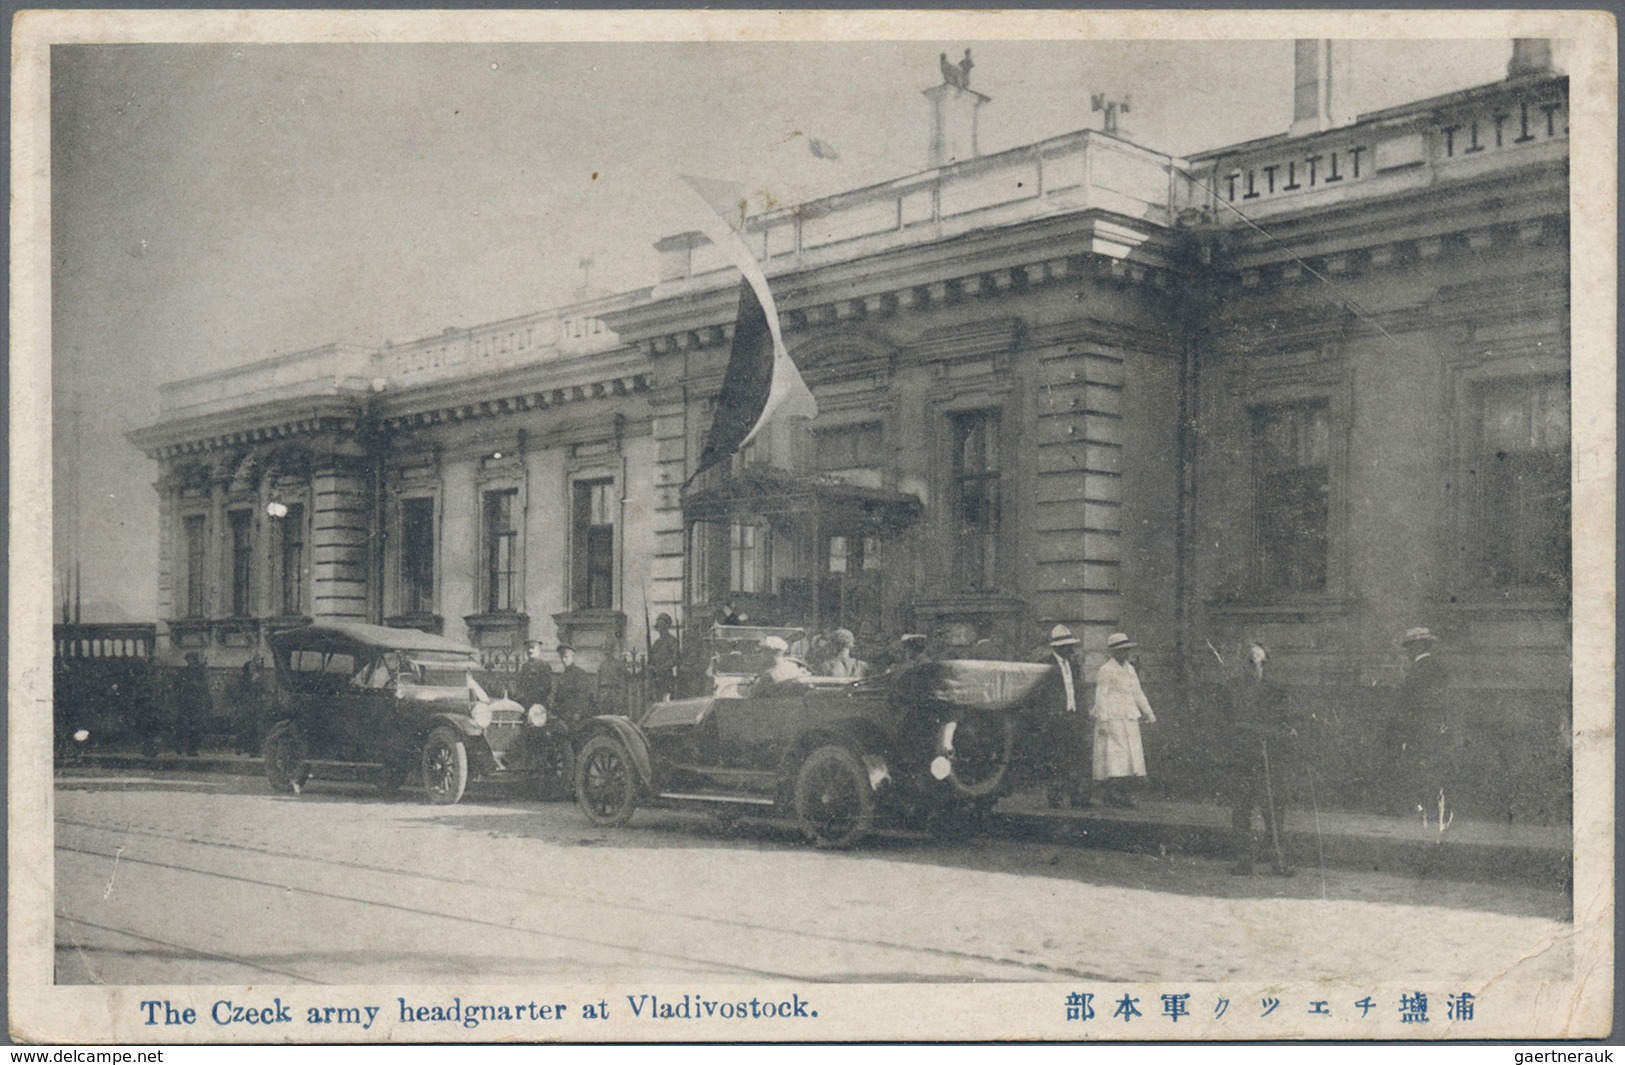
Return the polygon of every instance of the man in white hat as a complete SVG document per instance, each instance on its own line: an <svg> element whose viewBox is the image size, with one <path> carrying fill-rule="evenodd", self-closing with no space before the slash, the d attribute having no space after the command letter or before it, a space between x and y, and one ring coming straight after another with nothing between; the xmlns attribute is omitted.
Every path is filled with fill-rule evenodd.
<svg viewBox="0 0 1625 1065"><path fill-rule="evenodd" d="M1090 713L1094 723L1092 768L1094 780L1105 783L1108 801L1117 806L1131 807L1136 804L1129 791L1130 780L1146 775L1139 721L1143 717L1147 724L1155 724L1156 718L1142 690L1137 673L1129 661L1130 651L1138 646L1123 633L1113 633L1108 637L1107 648L1112 657L1097 672L1094 703Z"/></svg>
<svg viewBox="0 0 1625 1065"><path fill-rule="evenodd" d="M1413 814L1418 806L1436 816L1439 791L1445 789L1445 774L1450 736L1444 708L1444 693L1448 683L1447 672L1436 655L1438 638L1425 627L1414 627L1407 630L1400 642L1407 661L1404 677L1398 690L1392 756L1400 794L1396 805L1402 814Z"/></svg>
<svg viewBox="0 0 1625 1065"><path fill-rule="evenodd" d="M1055 624L1050 630L1047 648L1034 660L1057 667L1054 680L1047 683L1037 700L1050 712L1045 722L1046 755L1045 763L1051 775L1046 797L1051 808L1060 808L1064 802L1075 807L1089 805L1086 769L1088 762L1088 728L1079 704L1078 690L1081 679L1075 651L1081 642L1064 624Z"/></svg>
<svg viewBox="0 0 1625 1065"><path fill-rule="evenodd" d="M788 657L789 646L785 640L775 635L770 635L763 638L758 645L759 649L767 652L771 660L769 666L761 673L756 683L759 687L803 678L809 675L807 668L799 662Z"/></svg>

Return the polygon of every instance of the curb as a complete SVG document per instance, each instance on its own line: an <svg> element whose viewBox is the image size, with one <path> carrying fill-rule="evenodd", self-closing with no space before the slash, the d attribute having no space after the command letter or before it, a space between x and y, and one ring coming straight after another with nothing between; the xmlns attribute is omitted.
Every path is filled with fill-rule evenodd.
<svg viewBox="0 0 1625 1065"><path fill-rule="evenodd" d="M1572 878L1572 854L1566 849L1528 846L1514 843L1486 844L1447 838L1439 841L1400 839L1353 833L1321 834L1288 828L1280 840L1289 862L1301 871L1323 864L1327 867L1397 875L1415 879L1461 880L1519 885L1568 892ZM1129 852L1181 854L1229 861L1232 857L1231 833L1227 826L1094 817L1083 813L993 812L988 824L1017 837Z"/></svg>

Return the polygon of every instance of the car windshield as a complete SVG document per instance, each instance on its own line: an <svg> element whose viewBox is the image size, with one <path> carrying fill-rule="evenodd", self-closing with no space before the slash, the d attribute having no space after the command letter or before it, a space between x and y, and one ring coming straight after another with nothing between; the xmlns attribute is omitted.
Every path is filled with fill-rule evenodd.
<svg viewBox="0 0 1625 1065"><path fill-rule="evenodd" d="M482 664L474 657L452 654L438 654L418 652L403 656L403 669L400 676L400 685L405 686L438 687L464 687L469 675L482 669Z"/></svg>

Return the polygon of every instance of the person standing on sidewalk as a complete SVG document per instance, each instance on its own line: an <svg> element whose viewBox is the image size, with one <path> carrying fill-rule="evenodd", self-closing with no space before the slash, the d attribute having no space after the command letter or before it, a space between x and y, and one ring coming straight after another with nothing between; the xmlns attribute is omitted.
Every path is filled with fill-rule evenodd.
<svg viewBox="0 0 1625 1065"><path fill-rule="evenodd" d="M266 713L266 692L261 661L256 656L243 664L232 693L236 716L235 749L238 754L259 754Z"/></svg>
<svg viewBox="0 0 1625 1065"><path fill-rule="evenodd" d="M1400 643L1407 661L1404 677L1398 690L1392 755L1400 796L1399 806L1404 814L1414 814L1418 808L1431 815L1436 813L1440 793L1445 789L1450 738L1444 703L1448 674L1436 654L1438 639L1425 626L1408 629Z"/></svg>
<svg viewBox="0 0 1625 1065"><path fill-rule="evenodd" d="M212 715L212 704L207 675L201 655L195 651L186 653L185 664L176 683L176 730L174 738L176 753L194 756L198 755L205 721Z"/></svg>
<svg viewBox="0 0 1625 1065"><path fill-rule="evenodd" d="M1046 798L1051 808L1060 808L1064 802L1072 807L1089 805L1088 787L1089 739L1086 719L1079 706L1078 687L1081 680L1075 649L1081 642L1066 625L1057 624L1051 629L1048 648L1034 660L1057 668L1053 681L1046 681L1038 699L1047 712L1044 722L1045 753L1044 762L1050 777Z"/></svg>
<svg viewBox="0 0 1625 1065"><path fill-rule="evenodd" d="M1260 810L1271 845L1273 874L1286 877L1292 874L1281 847L1285 808L1282 770L1285 741L1292 734L1281 689L1266 677L1267 652L1260 643L1249 644L1238 675L1227 684L1223 725L1214 745L1225 760L1225 797L1231 808L1233 875L1252 875L1254 865L1255 843L1252 828L1253 810Z"/></svg>
<svg viewBox="0 0 1625 1065"><path fill-rule="evenodd" d="M1136 803L1129 791L1132 778L1146 776L1139 719L1154 725L1156 718L1144 694L1136 671L1129 661L1130 652L1138 646L1123 633L1115 633L1108 637L1107 649L1113 657L1098 670L1091 716L1094 722L1092 767L1094 780L1105 784L1107 801L1116 806L1133 807Z"/></svg>

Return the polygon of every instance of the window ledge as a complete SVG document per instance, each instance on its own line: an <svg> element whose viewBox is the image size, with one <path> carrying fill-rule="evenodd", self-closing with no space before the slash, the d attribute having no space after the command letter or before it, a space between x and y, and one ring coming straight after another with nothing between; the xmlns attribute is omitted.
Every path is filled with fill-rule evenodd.
<svg viewBox="0 0 1625 1065"><path fill-rule="evenodd" d="M440 615L426 612L411 612L389 616L384 619L386 625L396 628L412 629L438 635L443 634L444 620Z"/></svg>
<svg viewBox="0 0 1625 1065"><path fill-rule="evenodd" d="M1572 606L1569 598L1553 594L1524 591L1510 592L1481 591L1466 593L1438 602L1438 608L1443 611L1462 613L1506 613L1527 614L1532 613L1567 614Z"/></svg>
<svg viewBox="0 0 1625 1065"><path fill-rule="evenodd" d="M1307 596L1302 598L1284 599L1209 599L1205 605L1210 614L1262 618L1313 615L1334 615L1347 613L1353 605L1352 601L1341 597Z"/></svg>

